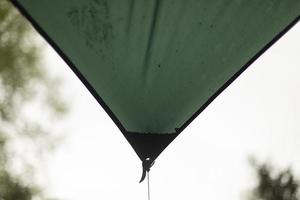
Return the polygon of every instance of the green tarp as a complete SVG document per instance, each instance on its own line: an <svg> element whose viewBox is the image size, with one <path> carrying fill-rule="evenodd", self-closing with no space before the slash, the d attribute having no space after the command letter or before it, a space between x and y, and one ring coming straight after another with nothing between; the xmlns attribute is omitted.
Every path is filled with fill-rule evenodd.
<svg viewBox="0 0 300 200"><path fill-rule="evenodd" d="M293 25L299 20L300 8L300 0L66 0L13 0L15 4L66 61L105 109L135 149L142 160L148 157L155 159L164 148L228 85L262 53Z"/></svg>

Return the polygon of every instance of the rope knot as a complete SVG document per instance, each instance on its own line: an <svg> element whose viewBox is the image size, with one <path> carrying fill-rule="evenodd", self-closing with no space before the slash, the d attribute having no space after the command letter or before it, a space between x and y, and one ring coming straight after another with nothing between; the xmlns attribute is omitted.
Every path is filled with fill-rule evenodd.
<svg viewBox="0 0 300 200"><path fill-rule="evenodd" d="M155 162L156 161L152 161L151 158L147 157L149 158L147 158L144 160L142 162L143 171L142 176L140 182L140 183L144 180L146 176L146 172L149 172L151 167L152 167Z"/></svg>

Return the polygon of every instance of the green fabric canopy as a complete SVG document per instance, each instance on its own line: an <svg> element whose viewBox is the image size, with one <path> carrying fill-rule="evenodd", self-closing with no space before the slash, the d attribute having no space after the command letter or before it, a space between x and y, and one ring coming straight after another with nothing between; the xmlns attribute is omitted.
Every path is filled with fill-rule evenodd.
<svg viewBox="0 0 300 200"><path fill-rule="evenodd" d="M173 139L222 91L260 55L299 20L300 8L300 0L67 0L13 0L13 2L57 51L64 59L83 82L115 122L143 161L147 156L154 160Z"/></svg>

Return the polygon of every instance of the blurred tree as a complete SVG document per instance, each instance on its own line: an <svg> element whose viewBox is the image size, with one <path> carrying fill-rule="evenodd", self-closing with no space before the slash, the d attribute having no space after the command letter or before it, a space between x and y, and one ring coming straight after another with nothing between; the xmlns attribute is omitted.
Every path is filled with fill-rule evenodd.
<svg viewBox="0 0 300 200"><path fill-rule="evenodd" d="M255 162L253 162L256 172L258 180L257 186L252 190L250 197L251 200L300 200L298 192L299 186L299 182L295 178L291 170L289 169L283 170L276 173L270 165L266 164L258 164Z"/></svg>
<svg viewBox="0 0 300 200"><path fill-rule="evenodd" d="M37 35L29 24L7 0L0 0L0 200L20 200L45 199L38 187L33 180L34 168L33 160L44 152L48 152L54 145L56 141L51 129L50 118L55 119L66 111L66 106L59 96L59 91L57 85L57 79L49 76L41 66L42 43L37 39ZM39 109L43 111L42 121L38 116L34 118L33 110ZM28 154L29 149L34 155Z"/></svg>

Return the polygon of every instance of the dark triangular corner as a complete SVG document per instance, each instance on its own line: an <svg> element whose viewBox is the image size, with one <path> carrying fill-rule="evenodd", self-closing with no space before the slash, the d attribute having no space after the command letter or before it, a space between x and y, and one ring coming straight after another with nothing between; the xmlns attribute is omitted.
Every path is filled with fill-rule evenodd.
<svg viewBox="0 0 300 200"><path fill-rule="evenodd" d="M144 161L148 158L149 158L153 161L157 158L164 149L178 136L178 133L174 133L170 134L169 133L163 134L143 133L128 132L124 133L123 133L126 138L133 148L141 160Z"/></svg>

